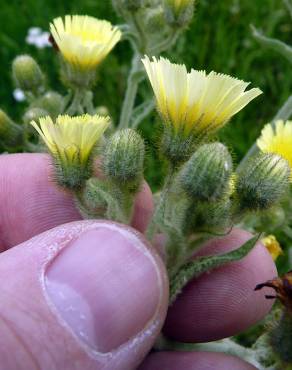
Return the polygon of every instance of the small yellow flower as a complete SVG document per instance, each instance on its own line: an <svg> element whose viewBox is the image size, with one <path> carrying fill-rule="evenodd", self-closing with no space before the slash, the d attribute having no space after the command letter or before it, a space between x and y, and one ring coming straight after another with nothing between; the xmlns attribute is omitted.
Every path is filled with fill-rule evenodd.
<svg viewBox="0 0 292 370"><path fill-rule="evenodd" d="M85 115L72 117L65 115L59 115L55 122L48 116L39 119L39 124L34 121L31 122L32 126L36 129L45 143L53 157L65 165L79 164L81 165L87 163L94 147L108 126L109 124L109 117L103 117L96 115L92 116L86 113Z"/></svg>
<svg viewBox="0 0 292 370"><path fill-rule="evenodd" d="M261 239L261 241L265 246L271 255L274 261L276 261L276 260L280 254L283 254L282 248L281 247L274 235L269 235Z"/></svg>
<svg viewBox="0 0 292 370"><path fill-rule="evenodd" d="M257 145L263 153L274 153L279 155L286 159L289 163L289 164L292 169L292 121L288 121L284 122L283 120L278 120L275 124L275 128L273 128L271 124L267 124L263 129L260 137L257 141Z"/></svg>
<svg viewBox="0 0 292 370"><path fill-rule="evenodd" d="M165 58L156 59L154 56L152 62L146 55L142 61L145 67L157 101L158 109L163 119L167 125L174 128L176 132L181 132L187 135L191 133L203 134L213 132L224 126L229 119L247 105L249 102L262 93L260 89L254 88L245 92L248 83L226 75L213 72L213 71L208 74L204 71L191 70L189 73L184 65L173 64Z"/></svg>
<svg viewBox="0 0 292 370"><path fill-rule="evenodd" d="M55 42L66 61L75 68L83 70L92 70L103 60L121 38L121 32L117 27L113 27L110 22L103 20L99 20L93 17L76 15L73 16L67 15L64 20L60 17L53 20L53 23L50 24L50 30Z"/></svg>

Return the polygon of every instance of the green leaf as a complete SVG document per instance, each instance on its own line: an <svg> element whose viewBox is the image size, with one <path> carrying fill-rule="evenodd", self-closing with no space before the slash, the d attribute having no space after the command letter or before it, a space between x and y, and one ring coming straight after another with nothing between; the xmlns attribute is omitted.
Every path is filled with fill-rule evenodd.
<svg viewBox="0 0 292 370"><path fill-rule="evenodd" d="M191 280L197 277L206 272L230 262L237 261L245 257L253 248L256 244L259 239L260 234L253 237L237 249L221 255L208 256L200 257L190 261L183 265L176 275L173 278L170 283L170 304L173 303L177 296L181 291L184 286Z"/></svg>

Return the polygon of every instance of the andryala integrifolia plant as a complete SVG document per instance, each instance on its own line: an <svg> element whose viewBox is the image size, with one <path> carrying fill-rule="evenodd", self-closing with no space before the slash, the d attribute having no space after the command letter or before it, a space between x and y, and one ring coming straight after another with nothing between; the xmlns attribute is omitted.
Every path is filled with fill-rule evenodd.
<svg viewBox="0 0 292 370"><path fill-rule="evenodd" d="M237 113L263 92L257 88L248 89L248 83L221 73L191 70L158 55L170 48L190 22L194 12L195 0L113 0L114 8L126 23L115 27L108 21L81 15L71 15L54 19L50 25L51 38L60 66L60 79L69 92L64 96L48 89L46 77L35 60L27 55L17 56L12 65L12 74L16 84L26 95L28 106L23 115L21 124L15 123L4 111L0 110L0 140L5 150L46 151L50 153L56 185L72 193L76 206L84 218L104 218L127 224L131 223L135 198L143 183L145 142L135 129L156 105L163 130L160 146L161 154L167 163L168 170L162 190L155 195L155 210L145 235L152 243L158 234L165 234L165 259L170 281L170 305L191 279L222 264L241 259L253 248L259 237L255 236L236 250L222 255L191 258L195 251L211 238L227 234L237 223L244 223L246 215L272 212L289 189L291 178L292 152L292 122L276 121L275 129L270 125L266 126L257 142L259 150L237 169L227 147L214 139L214 135ZM93 99L97 68L120 40L128 40L133 50L133 56L119 122L115 124L106 107L95 107ZM271 344L268 355L263 357L262 339L250 350L246 360L264 369L266 358L277 363L291 362L291 356L282 355L283 349L291 352L291 341L282 341L283 320L291 320L291 294L283 281L289 308L274 333L282 347ZM153 91L149 99L135 106L139 85L147 76ZM274 236L262 239L275 258L281 250ZM242 357L242 352L234 350L231 340L225 349ZM280 288L274 281L263 285L273 286L279 294Z"/></svg>

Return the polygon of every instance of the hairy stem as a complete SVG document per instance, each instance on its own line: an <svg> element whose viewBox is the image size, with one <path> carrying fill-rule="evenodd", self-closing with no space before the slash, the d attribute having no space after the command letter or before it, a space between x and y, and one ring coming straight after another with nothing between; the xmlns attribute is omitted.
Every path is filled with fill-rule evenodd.
<svg viewBox="0 0 292 370"><path fill-rule="evenodd" d="M171 164L169 170L169 171L166 177L164 185L159 198L159 201L156 207L154 214L147 230L146 234L149 240L151 240L161 224L161 222L163 222L165 218L165 211L167 206L168 198L169 193L173 179L175 171L175 169Z"/></svg>
<svg viewBox="0 0 292 370"><path fill-rule="evenodd" d="M253 365L260 370L265 370L265 367L259 362L258 357L256 350L249 348L244 347L238 344L232 340L227 338L219 341L207 343L180 343L171 341L167 339L161 336L156 343L155 349L161 351L196 351L217 352L224 353L238 357Z"/></svg>
<svg viewBox="0 0 292 370"><path fill-rule="evenodd" d="M167 50L175 43L177 39L180 34L181 30L179 29L173 29L172 31L167 38L163 40L159 43L150 48L149 53L151 55L156 55L162 53L162 52Z"/></svg>
<svg viewBox="0 0 292 370"><path fill-rule="evenodd" d="M137 93L139 84L143 78L141 75L142 72L141 69L140 54L135 53L132 60L132 66L127 82L127 88L122 107L118 129L122 129L126 128L130 126L130 121L132 114Z"/></svg>
<svg viewBox="0 0 292 370"><path fill-rule="evenodd" d="M73 96L73 98L69 107L67 108L66 113L67 114L72 116L73 115L77 113L80 113L81 102L82 102L84 91L81 89L75 89Z"/></svg>
<svg viewBox="0 0 292 370"><path fill-rule="evenodd" d="M136 107L134 111L131 119L130 126L131 128L136 129L139 125L153 110L155 106L155 101L154 99L150 99L150 100L143 103Z"/></svg>

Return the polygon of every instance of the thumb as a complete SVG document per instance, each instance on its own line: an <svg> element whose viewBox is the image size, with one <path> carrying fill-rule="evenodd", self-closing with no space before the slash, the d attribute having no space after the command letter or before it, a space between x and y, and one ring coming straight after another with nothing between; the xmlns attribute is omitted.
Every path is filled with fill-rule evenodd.
<svg viewBox="0 0 292 370"><path fill-rule="evenodd" d="M58 370L134 369L151 348L161 328L166 314L168 293L166 275L162 262L156 253L138 233L128 227L105 221L82 221L63 225L42 234L5 252L0 255L0 300L1 304L0 319L0 356L1 370L25 369Z"/></svg>

